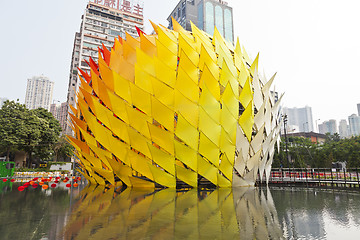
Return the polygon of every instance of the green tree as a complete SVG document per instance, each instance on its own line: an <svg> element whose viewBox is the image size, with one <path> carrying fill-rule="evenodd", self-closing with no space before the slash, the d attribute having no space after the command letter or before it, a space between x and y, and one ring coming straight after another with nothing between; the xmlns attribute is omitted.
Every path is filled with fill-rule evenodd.
<svg viewBox="0 0 360 240"><path fill-rule="evenodd" d="M54 160L54 161L58 161L60 160L65 161L73 154L74 148L67 140L65 136L61 136L57 143L53 145L54 155L55 153Z"/></svg>

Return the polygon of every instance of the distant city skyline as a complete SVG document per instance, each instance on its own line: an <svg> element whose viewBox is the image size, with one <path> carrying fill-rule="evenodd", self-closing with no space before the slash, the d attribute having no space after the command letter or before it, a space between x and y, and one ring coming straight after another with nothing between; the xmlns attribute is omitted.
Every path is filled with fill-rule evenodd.
<svg viewBox="0 0 360 240"><path fill-rule="evenodd" d="M228 4L233 8L234 24L234 40L238 35L240 42L252 58L260 51L259 70L265 73L268 78L277 72L274 85L279 93L286 92L281 105L288 107L301 107L307 105L312 106L313 118L322 121L347 119L352 114L357 114L357 105L360 101L358 90L360 86L356 70L360 63L360 50L358 46L360 35L359 31L353 31L360 21L360 16L357 12L358 1L350 0L342 4L331 0L319 0L315 2L310 0L296 1L279 0L273 1L260 0L256 1L243 1L227 0ZM55 82L53 98L62 102L66 101L68 83L74 34L78 30L87 0L74 1L70 0L54 1L39 0L32 1L6 1L2 3L3 12L0 17L0 27L9 36L19 36L18 28L22 30L20 37L11 38L11 47L3 47L3 56L0 61L2 67L0 96L13 100L19 99L23 103L26 86L26 79L30 76L44 74ZM145 33L151 33L152 29L148 19L168 27L167 18L179 0L162 1L158 0L144 1ZM5 37L0 39L1 46L9 46L9 38ZM341 68L338 60L347 61L346 71Z"/></svg>

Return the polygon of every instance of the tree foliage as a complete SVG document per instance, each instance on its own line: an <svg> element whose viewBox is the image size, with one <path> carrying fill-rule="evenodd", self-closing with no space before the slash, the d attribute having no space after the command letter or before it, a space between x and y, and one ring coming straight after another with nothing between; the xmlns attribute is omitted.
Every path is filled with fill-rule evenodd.
<svg viewBox="0 0 360 240"><path fill-rule="evenodd" d="M273 167L281 167L281 163L283 167L295 167L330 168L333 161L334 162L346 162L348 168L353 168L360 167L360 136L350 137L352 138L340 139L338 134L331 135L327 134L325 142L322 144L312 143L309 139L301 137L288 137L288 145L289 165L286 156L286 145L285 140L283 137L280 146L280 152L276 151L274 158Z"/></svg>

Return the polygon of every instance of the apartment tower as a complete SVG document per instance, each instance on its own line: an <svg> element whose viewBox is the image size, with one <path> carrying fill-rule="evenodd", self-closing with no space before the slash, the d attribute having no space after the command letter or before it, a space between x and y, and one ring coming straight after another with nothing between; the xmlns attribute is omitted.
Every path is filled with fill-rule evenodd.
<svg viewBox="0 0 360 240"><path fill-rule="evenodd" d="M43 108L49 110L50 110L50 105L52 100L53 92L54 82L50 81L48 77L42 75L40 76L35 76L27 80L27 84L25 100L25 104L28 109L32 109Z"/></svg>

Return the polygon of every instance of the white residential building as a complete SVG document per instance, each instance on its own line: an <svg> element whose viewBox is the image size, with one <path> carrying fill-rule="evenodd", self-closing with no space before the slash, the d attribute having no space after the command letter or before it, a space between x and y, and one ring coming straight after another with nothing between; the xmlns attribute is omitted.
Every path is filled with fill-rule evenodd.
<svg viewBox="0 0 360 240"><path fill-rule="evenodd" d="M35 76L27 80L27 84L25 100L25 104L28 109L32 109L43 108L49 110L53 95L53 92L54 82L50 81L48 77L42 75L40 76Z"/></svg>

